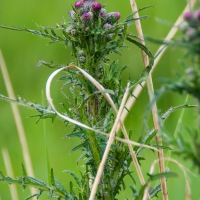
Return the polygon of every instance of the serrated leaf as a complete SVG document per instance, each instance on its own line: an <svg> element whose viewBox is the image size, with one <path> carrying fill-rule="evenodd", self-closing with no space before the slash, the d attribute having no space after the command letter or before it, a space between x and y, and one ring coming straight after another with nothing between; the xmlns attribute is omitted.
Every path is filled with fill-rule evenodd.
<svg viewBox="0 0 200 200"><path fill-rule="evenodd" d="M162 173L156 174L151 174L147 173L147 174L149 177L149 181L159 180L161 178L165 177L166 178L173 177L177 177L178 175L176 173L172 172L166 172Z"/></svg>
<svg viewBox="0 0 200 200"><path fill-rule="evenodd" d="M25 168L23 164L22 165L22 170L23 176L27 176L27 173Z"/></svg>
<svg viewBox="0 0 200 200"><path fill-rule="evenodd" d="M51 182L52 186L55 186L55 181L53 169L51 169Z"/></svg>
<svg viewBox="0 0 200 200"><path fill-rule="evenodd" d="M84 148L88 145L88 141L86 141L76 146L71 150L72 152L77 150L81 148Z"/></svg>
<svg viewBox="0 0 200 200"><path fill-rule="evenodd" d="M61 193L66 196L68 196L68 194L65 188L61 182L56 179L53 180L55 180L54 184L55 182L55 186L57 190Z"/></svg>
<svg viewBox="0 0 200 200"><path fill-rule="evenodd" d="M75 174L75 173L69 170L67 170L63 171L71 175L74 179L78 186L81 186L81 181L79 179Z"/></svg>
<svg viewBox="0 0 200 200"><path fill-rule="evenodd" d="M159 184L153 188L151 188L150 187L149 194L152 199L155 195L157 198L157 194L161 191L161 184Z"/></svg>

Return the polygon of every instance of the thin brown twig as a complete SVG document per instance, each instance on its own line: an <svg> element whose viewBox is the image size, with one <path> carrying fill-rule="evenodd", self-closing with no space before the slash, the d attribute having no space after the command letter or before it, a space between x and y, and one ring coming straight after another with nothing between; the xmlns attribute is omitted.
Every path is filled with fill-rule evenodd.
<svg viewBox="0 0 200 200"><path fill-rule="evenodd" d="M154 128L159 131L158 132L156 135L156 137L157 145L162 146L162 139L159 133L160 130L159 119L158 117L157 106L155 102L152 106L152 115L154 124ZM146 76L146 81L148 81L147 87L148 89L149 96L150 102L152 101L154 93L154 89L153 82L151 75L151 74ZM142 28L140 21L141 20L137 20L135 23L137 32L142 44L145 45L145 43ZM163 176L161 179L162 196L164 200L168 200L168 196L167 189L166 180ZM163 156L164 158L163 150L161 149L159 149L158 155L160 172L163 173L164 173L165 169L164 165L164 161ZM135 14L134 15L135 18L139 18L139 13L136 11L138 10L136 2L134 0L130 0L132 10ZM142 52L142 56L145 68L149 66L149 59L147 55L143 50Z"/></svg>

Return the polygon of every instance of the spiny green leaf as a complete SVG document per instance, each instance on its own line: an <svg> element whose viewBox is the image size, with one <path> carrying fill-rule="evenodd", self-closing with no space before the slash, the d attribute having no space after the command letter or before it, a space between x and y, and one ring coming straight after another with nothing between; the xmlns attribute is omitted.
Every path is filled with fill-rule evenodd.
<svg viewBox="0 0 200 200"><path fill-rule="evenodd" d="M151 188L150 187L149 194L152 199L155 195L157 198L157 194L161 191L161 184L159 184L153 188Z"/></svg>
<svg viewBox="0 0 200 200"><path fill-rule="evenodd" d="M170 147L166 146L154 145L151 146L155 147L159 149L163 149L172 150Z"/></svg>
<svg viewBox="0 0 200 200"><path fill-rule="evenodd" d="M51 182L52 186L55 186L55 181L53 169L51 169Z"/></svg>
<svg viewBox="0 0 200 200"><path fill-rule="evenodd" d="M76 176L74 172L69 170L67 170L63 171L69 174L73 177L76 182L78 186L81 186L81 182L78 177L79 176Z"/></svg>
<svg viewBox="0 0 200 200"><path fill-rule="evenodd" d="M127 35L126 38L129 42L131 42L137 46L146 53L149 58L149 67L148 65L150 71L154 63L154 57L150 50L145 46L131 37L131 35Z"/></svg>
<svg viewBox="0 0 200 200"><path fill-rule="evenodd" d="M149 181L159 180L161 178L165 177L166 178L173 177L177 177L177 174L173 172L165 172L163 173L155 174L151 174L147 173L147 174L149 177Z"/></svg>
<svg viewBox="0 0 200 200"><path fill-rule="evenodd" d="M22 163L22 168L23 176L27 176L27 173L25 168L23 164Z"/></svg>

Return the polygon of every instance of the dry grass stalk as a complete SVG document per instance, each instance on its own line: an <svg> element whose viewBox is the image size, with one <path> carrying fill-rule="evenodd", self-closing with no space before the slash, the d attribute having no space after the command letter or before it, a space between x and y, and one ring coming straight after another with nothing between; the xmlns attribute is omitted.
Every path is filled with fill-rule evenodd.
<svg viewBox="0 0 200 200"><path fill-rule="evenodd" d="M23 125L19 111L19 110L16 104L11 104L11 106L15 122L17 129L18 134L20 141L21 146L26 169L29 176L34 176L34 175L31 158L30 155L27 141ZM2 73L4 81L7 91L9 98L14 98L15 96L12 85L7 68L1 50L0 51L0 66ZM36 190L33 188L31 188L31 194L35 194Z"/></svg>
<svg viewBox="0 0 200 200"><path fill-rule="evenodd" d="M11 177L14 177L14 175L12 167L11 161L8 150L4 148L3 147L2 152L3 159L5 166L7 175ZM9 185L10 191L11 196L12 200L19 200L18 193L17 194L17 189L16 185Z"/></svg>
<svg viewBox="0 0 200 200"><path fill-rule="evenodd" d="M155 102L152 106L152 118L153 116L154 128L159 131L158 132L156 135L156 137L157 145L162 146L162 139L159 133L160 130L159 119L158 117L157 106ZM147 84L147 85L149 96L150 101L152 101L154 93L153 81L152 80L151 74L148 76L146 76L146 82L147 80L149 84ZM142 28L140 21L141 20L137 20L136 23L135 22L137 32L142 44L145 45L145 43ZM163 177L161 180L162 196L164 200L168 200L168 195L167 190L166 179ZM164 158L163 150L161 149L159 149L158 155L160 172L163 173L165 170L163 156ZM130 0L132 11L135 12L134 18L139 18L139 13L136 11L138 10L136 2L134 0ZM145 68L149 66L149 61L148 57L144 51L142 51L142 55Z"/></svg>
<svg viewBox="0 0 200 200"><path fill-rule="evenodd" d="M93 184L89 200L93 200L95 197L96 192L102 175L107 158L112 144L114 139L115 134L119 123L120 123L120 117L122 112L124 108L124 106L128 97L129 88L129 84L128 83L125 94L124 95L118 112L117 115L115 122L112 129L110 133L110 137L109 137L105 151L103 155L103 157L99 166L99 168Z"/></svg>
<svg viewBox="0 0 200 200"><path fill-rule="evenodd" d="M190 0L188 4L186 6L183 11L180 15L176 21L174 25L169 32L165 38L164 41L166 41L170 42L174 37L178 30L177 28L182 21L183 19L183 17L182 17L185 12L193 8L196 2L196 0ZM142 88L140 85L137 85L132 93L133 95L129 97L129 98L126 104L126 107L129 111L135 103L137 96L138 98L143 89L146 83L144 81L142 84ZM168 47L168 46L164 44L160 46L155 54L155 55L159 55L155 58L154 62L154 65L150 73L152 74L158 64ZM128 114L127 110L124 110L122 114L122 121L124 121ZM136 23L138 21L137 19Z"/></svg>

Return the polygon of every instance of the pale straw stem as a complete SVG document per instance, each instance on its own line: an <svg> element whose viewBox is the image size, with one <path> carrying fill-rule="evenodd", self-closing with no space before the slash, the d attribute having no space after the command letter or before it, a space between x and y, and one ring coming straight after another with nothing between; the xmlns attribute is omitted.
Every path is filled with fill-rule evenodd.
<svg viewBox="0 0 200 200"><path fill-rule="evenodd" d="M128 97L129 84L128 83L125 94L124 95L118 112L117 115L115 122L111 131L110 136L108 140L106 148L104 152L103 157L100 164L98 169L97 174L94 181L91 192L89 199L90 200L94 200L97 189L102 175L107 158L112 144L114 139L115 135L118 125L120 122L120 117L122 112L124 108L124 106Z"/></svg>
<svg viewBox="0 0 200 200"><path fill-rule="evenodd" d="M154 124L154 128L159 131L160 130L159 121L156 102L152 106L152 115ZM149 96L150 102L152 101L154 93L154 90L153 83L151 75L147 75L146 77L146 81L148 81L147 87L148 89ZM138 35L138 36L141 40L141 44L145 45L145 43L142 28L140 21L141 20L137 20L135 24ZM168 200L168 195L167 190L166 179L163 177L161 180L162 196L164 200ZM164 158L163 150L161 149L159 149L158 155L160 172L163 173L165 170L163 156ZM134 15L135 18L139 18L139 13L136 11L138 10L136 2L134 0L130 0L132 10L135 14ZM147 55L143 50L142 52L142 56L145 68L149 66L149 59ZM162 146L162 139L159 134L158 132L156 135L156 140L158 145L161 146Z"/></svg>
<svg viewBox="0 0 200 200"><path fill-rule="evenodd" d="M2 150L3 159L5 166L7 175L11 177L14 177L14 173L13 172L11 161L8 150L4 148ZM12 200L19 200L18 194L17 193L17 189L16 185L9 185L11 197Z"/></svg>
<svg viewBox="0 0 200 200"><path fill-rule="evenodd" d="M29 176L34 176L34 174L31 159L30 155L27 141L23 125L19 111L19 110L16 104L11 104L11 106L15 122L19 138L21 146L26 169ZM0 66L7 91L9 98L14 98L15 96L12 85L7 68L1 50L0 51ZM31 192L32 196L37 191L33 188L31 188Z"/></svg>
<svg viewBox="0 0 200 200"><path fill-rule="evenodd" d="M165 38L164 41L166 41L170 42L174 37L178 30L177 26L178 27L179 26L183 19L183 14L187 11L194 7L196 0L190 0L190 4L188 3L181 14L180 15L176 21L174 25L169 32ZM128 114L127 110L131 110L131 109L135 102L137 97L139 97L139 96L143 89L146 83L144 81L141 85L137 85L132 93L133 95L129 97L129 98L125 106L128 109L123 111L121 119L124 121ZM158 48L158 49L155 55L159 55L155 58L154 63L154 65L150 73L152 73L155 69L161 59L168 47L165 43ZM139 20L136 20L137 24Z"/></svg>

